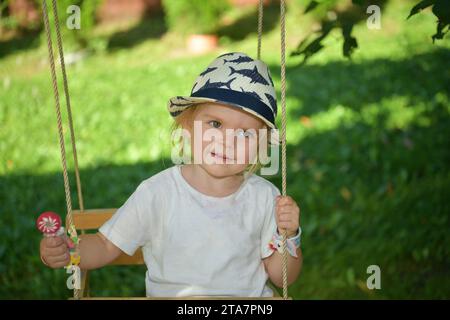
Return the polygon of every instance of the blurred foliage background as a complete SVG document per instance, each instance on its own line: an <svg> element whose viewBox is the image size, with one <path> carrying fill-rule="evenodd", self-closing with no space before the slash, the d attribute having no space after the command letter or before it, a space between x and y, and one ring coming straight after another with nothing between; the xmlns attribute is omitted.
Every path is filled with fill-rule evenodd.
<svg viewBox="0 0 450 320"><path fill-rule="evenodd" d="M290 287L290 295L297 299L450 299L449 217L450 164L450 44L445 34L448 29L448 6L442 1L375 1L381 8L381 29L368 29L365 1L310 1L290 0L287 12L288 193L298 201L302 215L304 266L298 281ZM224 5L214 1L163 1L161 8L139 18L101 24L95 12L102 1L58 1L64 41L85 204L87 208L120 207L141 181L171 165L168 139L171 120L165 105L171 96L189 93L194 79L215 56L228 51L244 51L256 57L257 5L239 6L237 1ZM40 17L24 26L10 12L10 1L2 0L0 7L0 299L67 298L72 294L65 286L67 276L64 270L50 270L40 263L38 248L41 235L34 228L35 218L43 211L66 212L50 74ZM92 272L91 291L92 295L144 296L144 267L106 267ZM270 67L275 84L279 89L279 7L277 1L266 1L262 57ZM204 54L194 55L186 49L186 37L188 32L208 32L218 35L218 48ZM64 28L68 14L64 11L69 4L79 4L82 12L80 31ZM378 265L381 269L381 290L368 290L366 284L368 265ZM78 204L70 151L67 147L74 205ZM280 176L268 177L280 187ZM195 26L195 15L206 28Z"/></svg>

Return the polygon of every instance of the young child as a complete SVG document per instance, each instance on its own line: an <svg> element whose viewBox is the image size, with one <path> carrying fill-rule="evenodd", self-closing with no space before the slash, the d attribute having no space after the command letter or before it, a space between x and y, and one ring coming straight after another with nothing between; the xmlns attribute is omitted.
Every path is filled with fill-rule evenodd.
<svg viewBox="0 0 450 320"><path fill-rule="evenodd" d="M286 230L288 235L288 284L293 283L299 275L302 263L302 256L300 247L299 208L291 197L281 197L279 191L272 183L253 173L258 152L266 142L260 139L271 136L262 129L276 129L275 120L277 110L275 90L267 67L262 61L254 60L243 53L228 53L215 59L197 79L189 97L175 97L169 100L168 109L175 121L175 126L190 136L193 161L187 164L177 164L143 181L109 221L102 226L97 234L82 235L79 245L82 269L95 269L110 263L123 252L131 256L141 246L148 270L146 274L146 291L148 296L185 296L208 295L262 297L273 296L273 292L266 284L268 277L277 286L282 287L281 250L279 246L282 230ZM54 269L68 265L69 255L67 246L62 237L42 238L40 249L43 262ZM209 133L212 137L207 141L203 137Z"/></svg>

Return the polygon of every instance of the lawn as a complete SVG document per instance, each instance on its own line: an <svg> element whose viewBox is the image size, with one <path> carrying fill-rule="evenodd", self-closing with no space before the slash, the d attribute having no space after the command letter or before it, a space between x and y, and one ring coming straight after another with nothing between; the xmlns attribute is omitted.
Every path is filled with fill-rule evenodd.
<svg viewBox="0 0 450 320"><path fill-rule="evenodd" d="M450 145L450 44L447 38L432 45L431 36L435 30L434 16L428 11L406 20L412 2L393 1L383 10L381 30L369 30L364 23L354 29L360 45L350 61L342 57L340 34L334 33L326 40L326 48L300 67L300 58L288 58L287 72L288 144L288 192L300 204L304 261L302 274L288 292L296 299L389 299L450 298L450 239L449 235ZM157 32L147 38L142 35L155 21L115 30L96 29L94 35L103 49L68 68L69 81L85 206L89 208L120 207L142 180L171 165L168 140L171 120L166 109L167 99L175 95L189 94L194 79L215 56L228 51L241 51L256 55L256 36L254 32L236 38L231 30L222 37L220 50L199 56L191 56L183 48L178 37L168 32L161 35ZM38 251L40 236L34 226L36 215L47 210L65 213L65 202L53 99L45 45L36 36L16 42L0 42L0 226L0 298L68 298L71 293L65 286L67 276L63 270L50 270L41 264ZM91 273L92 295L144 296L144 267L108 267ZM275 23L264 33L262 57L270 67L277 89L280 83L279 32ZM292 50L311 25L312 20L293 9L288 12L288 50ZM366 285L367 269L372 264L381 268L381 290L369 290ZM70 161L73 206L78 207L72 161ZM279 175L269 179L281 187Z"/></svg>

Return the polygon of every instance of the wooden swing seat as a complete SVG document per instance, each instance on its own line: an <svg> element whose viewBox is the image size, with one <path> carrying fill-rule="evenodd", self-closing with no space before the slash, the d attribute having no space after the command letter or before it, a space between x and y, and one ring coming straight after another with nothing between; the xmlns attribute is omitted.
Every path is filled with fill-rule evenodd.
<svg viewBox="0 0 450 320"><path fill-rule="evenodd" d="M112 215L116 212L117 208L110 208L106 209L93 209L81 211L82 210L73 210L73 219L76 230L85 231L96 230L112 217ZM143 254L141 249L139 248L132 257L122 252L119 257L108 265L140 265L144 264Z"/></svg>
<svg viewBox="0 0 450 320"><path fill-rule="evenodd" d="M277 290L272 287L273 292L277 296L271 297L259 297L255 298L251 297L210 296L199 296L177 297L86 297L84 294L87 288L87 276L82 277L82 293L80 299L83 300L283 300L283 298L279 296ZM117 209L115 208L108 208L106 209L91 209L82 211L80 210L73 210L72 212L74 225L77 230L82 231L88 231L97 230L107 221L113 216ZM132 257L124 253L108 265L141 265L145 264L141 248L139 248Z"/></svg>

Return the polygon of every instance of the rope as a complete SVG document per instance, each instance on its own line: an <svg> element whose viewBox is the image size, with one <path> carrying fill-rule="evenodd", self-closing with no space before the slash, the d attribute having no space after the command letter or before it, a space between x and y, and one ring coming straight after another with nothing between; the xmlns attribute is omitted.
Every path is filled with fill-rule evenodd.
<svg viewBox="0 0 450 320"><path fill-rule="evenodd" d="M61 153L61 159L63 170L64 185L66 202L67 212L67 223L69 226L69 233L76 235L76 230L73 223L71 199L70 189L67 166L66 160L66 156L62 123L60 105L60 101L57 83L56 71L53 52L53 47L51 37L51 33L49 23L48 12L46 0L43 0L43 15L46 34L49 60L50 65L54 96L55 102L60 149ZM74 298L79 300L79 290L74 289ZM56 25L59 21L55 21Z"/></svg>
<svg viewBox="0 0 450 320"><path fill-rule="evenodd" d="M257 59L260 60L261 54L261 45L262 39L263 21L263 1L265 0L259 0L258 13L258 40L257 55Z"/></svg>
<svg viewBox="0 0 450 320"><path fill-rule="evenodd" d="M79 207L82 212L84 211L84 202L83 198L82 187L79 170L76 142L73 123L70 98L68 87L68 82L66 72L62 42L62 39L60 30L59 19L56 0L52 0L52 6L54 14L57 43L59 53L61 68L63 79L63 87L65 95L68 119L70 131L73 157L74 162L75 174L77 188L77 192ZM82 272L82 285L86 284L87 287L88 280L87 277L88 277L87 270L86 272ZM73 218L71 213L68 217L69 225L71 229L76 230L73 225ZM84 229L80 233L85 234ZM83 282L83 278L87 279ZM89 290L88 293L89 296Z"/></svg>
<svg viewBox="0 0 450 320"><path fill-rule="evenodd" d="M82 212L84 211L84 205L81 181L79 171L78 158L77 153L76 142L72 117L70 98L64 58L64 55L62 43L62 39L60 31L59 19L56 0L52 0L52 6L54 14L57 43L59 53L61 68L63 79L63 87L65 95L69 126L70 130L72 150L74 162L76 183L77 187L77 192L79 207ZM82 272L82 286L85 282L87 285L88 278L87 270L86 272ZM69 220L73 220L72 216L70 216ZM84 229L80 233L85 234ZM83 278L87 277L84 283Z"/></svg>
<svg viewBox="0 0 450 320"><path fill-rule="evenodd" d="M77 192L79 203L79 207L81 211L84 211L84 205L82 191L81 182L79 172L76 144L75 136L73 124L70 99L65 65L64 58L61 36L60 32L59 19L57 11L57 7L56 0L52 0L52 4L54 13L55 21L55 26L57 38L57 43L59 54L63 79L63 86L65 94L66 102L67 109L68 119L70 130L72 147L74 162L76 180L77 188Z"/></svg>
<svg viewBox="0 0 450 320"><path fill-rule="evenodd" d="M282 195L286 197L286 178L287 174L286 161L286 91L286 82L285 59L285 0L280 0L280 14L281 36L281 98L282 120L281 136L282 150ZM288 300L287 268L287 252L286 243L287 231L283 229L282 236L282 247L283 251L282 260L282 269L283 291L283 299Z"/></svg>

